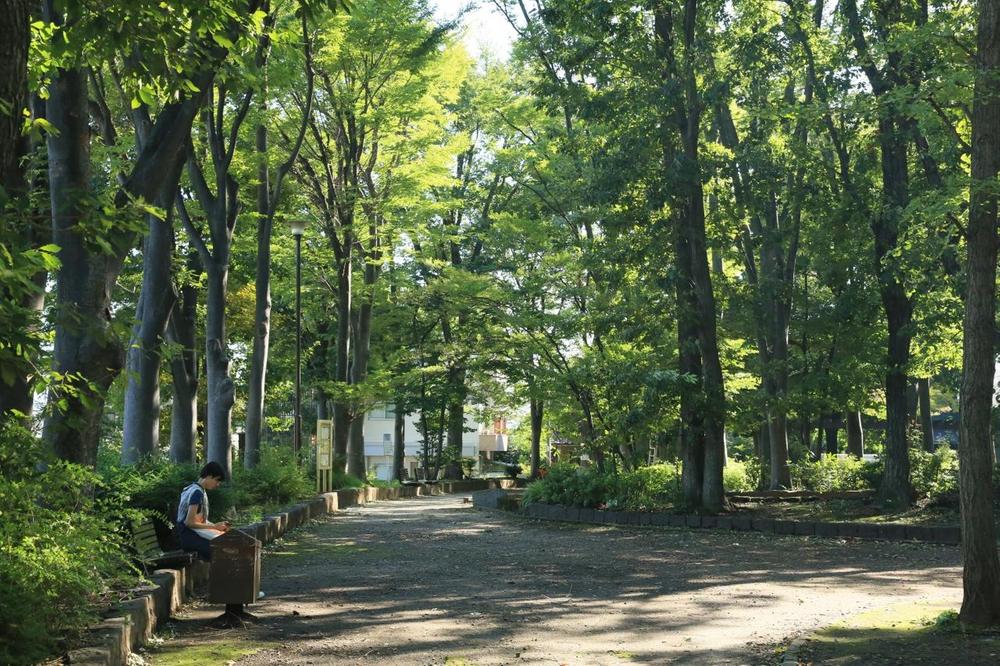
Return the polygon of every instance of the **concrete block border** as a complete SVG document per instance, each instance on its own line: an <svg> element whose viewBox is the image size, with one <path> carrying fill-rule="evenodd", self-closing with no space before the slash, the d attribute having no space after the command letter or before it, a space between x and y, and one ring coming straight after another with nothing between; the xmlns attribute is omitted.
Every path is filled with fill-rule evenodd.
<svg viewBox="0 0 1000 666"><path fill-rule="evenodd" d="M179 569L160 569L149 576L150 584L133 589L132 599L119 604L105 620L88 630L88 646L69 651L66 663L90 666L126 666L130 655L140 647L149 643L157 627L166 622L184 604L191 600L196 585L200 587L208 580L208 567L206 563L197 562ZM289 531L317 517L371 502L476 491L502 493L504 488L513 488L517 482L507 479L472 479L459 481L445 481L434 484L407 485L396 488L374 488L348 489L324 493L266 516L261 521L237 527L266 544L274 541Z"/></svg>
<svg viewBox="0 0 1000 666"><path fill-rule="evenodd" d="M530 504L519 509L528 518L556 521L635 526L649 526L736 531L752 531L778 535L873 539L889 541L917 541L945 545L958 545L961 541L960 527L954 526L915 526L890 523L879 524L867 523L802 521L763 519L744 516L717 516L690 514L686 515L651 512L616 511L543 504ZM511 504L504 502L506 490L498 489L473 493L474 507L489 509L501 509Z"/></svg>

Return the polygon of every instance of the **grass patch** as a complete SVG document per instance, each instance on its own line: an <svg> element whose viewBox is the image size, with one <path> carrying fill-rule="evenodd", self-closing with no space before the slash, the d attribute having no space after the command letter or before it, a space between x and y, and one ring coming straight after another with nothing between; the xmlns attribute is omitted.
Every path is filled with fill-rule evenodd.
<svg viewBox="0 0 1000 666"><path fill-rule="evenodd" d="M953 526L959 524L959 514L957 509L949 507L931 506L926 503L919 503L905 510L894 510L882 507L874 503L857 500L830 500L820 501L785 503L770 503L742 505L740 513L749 513L756 517L789 520L835 522L889 523L915 525L940 526Z"/></svg>
<svg viewBox="0 0 1000 666"><path fill-rule="evenodd" d="M444 662L445 666L474 666L474 663L470 661L464 657L457 657L447 656Z"/></svg>
<svg viewBox="0 0 1000 666"><path fill-rule="evenodd" d="M957 631L952 606L942 602L923 602L896 605L863 613L820 630L811 637L800 658L806 657L812 663L840 666L894 664L920 665L959 664L971 666L1000 663L1000 633L964 633Z"/></svg>
<svg viewBox="0 0 1000 666"><path fill-rule="evenodd" d="M149 662L155 666L202 666L206 664L222 664L234 661L253 654L263 649L263 645L255 644L240 640L228 638L204 643L203 636L197 644L172 645L168 641L149 654Z"/></svg>

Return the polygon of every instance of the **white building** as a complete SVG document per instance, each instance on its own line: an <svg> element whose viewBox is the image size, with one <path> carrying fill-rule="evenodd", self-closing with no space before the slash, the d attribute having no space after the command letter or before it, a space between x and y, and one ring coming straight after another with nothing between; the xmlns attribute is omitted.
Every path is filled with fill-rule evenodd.
<svg viewBox="0 0 1000 666"><path fill-rule="evenodd" d="M375 407L366 414L363 428L365 461L367 471L382 480L390 480L392 472L393 440L395 413L392 403ZM480 455L496 451L507 451L509 444L505 420L499 419L490 424L481 424L469 417L470 410L466 408L465 427L462 443L462 457L476 460L478 469ZM411 479L418 478L418 469L423 465L420 459L421 437L416 426L420 414L408 414L404 420L404 468Z"/></svg>

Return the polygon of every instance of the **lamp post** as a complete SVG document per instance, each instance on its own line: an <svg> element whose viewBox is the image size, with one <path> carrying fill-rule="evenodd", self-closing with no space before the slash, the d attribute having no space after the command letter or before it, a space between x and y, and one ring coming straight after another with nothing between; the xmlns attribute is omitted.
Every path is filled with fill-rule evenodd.
<svg viewBox="0 0 1000 666"><path fill-rule="evenodd" d="M294 419L293 428L293 455L296 463L300 463L301 431L301 243L306 223L305 219L291 219L288 224L295 239L296 247L296 286L295 290L296 298L296 349L295 382Z"/></svg>

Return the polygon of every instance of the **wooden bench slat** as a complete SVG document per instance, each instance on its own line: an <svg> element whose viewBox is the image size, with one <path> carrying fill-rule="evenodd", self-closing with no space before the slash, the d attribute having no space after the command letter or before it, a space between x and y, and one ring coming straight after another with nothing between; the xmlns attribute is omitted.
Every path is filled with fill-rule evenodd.
<svg viewBox="0 0 1000 666"><path fill-rule="evenodd" d="M161 549L157 536L155 526L151 520L146 520L132 523L133 545L135 546L138 557L142 562L143 567L148 570L175 565L184 565L194 561L195 554L177 550L165 552Z"/></svg>

